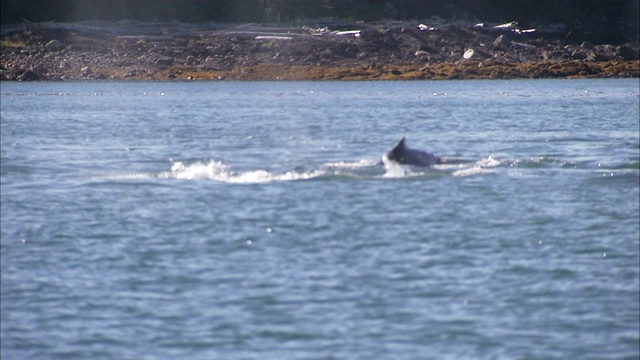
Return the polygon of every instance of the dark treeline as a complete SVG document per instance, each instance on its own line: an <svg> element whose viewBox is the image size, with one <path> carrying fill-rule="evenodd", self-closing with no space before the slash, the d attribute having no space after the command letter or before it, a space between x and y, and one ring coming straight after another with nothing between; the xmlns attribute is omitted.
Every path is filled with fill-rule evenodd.
<svg viewBox="0 0 640 360"><path fill-rule="evenodd" d="M58 21L63 22L93 20L119 20L123 19L192 22L288 22L296 20L330 17L345 19L372 21L385 19L390 20L426 19L435 16L447 19L453 18L491 22L504 22L516 20L523 24L555 23L574 24L593 24L601 28L627 26L638 32L639 0L430 0L218 0L1 0L1 17L2 25L30 22Z"/></svg>

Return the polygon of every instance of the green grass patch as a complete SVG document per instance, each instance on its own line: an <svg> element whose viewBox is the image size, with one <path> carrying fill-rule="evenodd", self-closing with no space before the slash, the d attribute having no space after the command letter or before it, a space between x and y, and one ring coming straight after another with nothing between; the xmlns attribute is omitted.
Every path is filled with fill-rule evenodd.
<svg viewBox="0 0 640 360"><path fill-rule="evenodd" d="M21 36L14 34L15 35L8 36L0 40L0 47L8 47L24 49L27 48L32 48L33 46L29 44L27 44Z"/></svg>

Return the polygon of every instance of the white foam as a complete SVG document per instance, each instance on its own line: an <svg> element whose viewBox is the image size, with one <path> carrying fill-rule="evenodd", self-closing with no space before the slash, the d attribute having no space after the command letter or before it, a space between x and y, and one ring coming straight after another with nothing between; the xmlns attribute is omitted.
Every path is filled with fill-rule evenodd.
<svg viewBox="0 0 640 360"><path fill-rule="evenodd" d="M162 177L179 179L198 180L210 180L228 183L249 184L274 182L275 181L290 181L310 179L324 175L324 171L318 170L307 172L287 172L283 174L274 174L264 170L256 170L241 172L232 171L229 166L221 162L212 160L208 163L197 162L192 164L187 165L181 162L174 162L169 173L164 173Z"/></svg>
<svg viewBox="0 0 640 360"><path fill-rule="evenodd" d="M396 162L388 159L389 158L385 155L381 158L386 171L383 177L386 178L401 178L405 177L422 175L424 173L417 173L412 171L410 167Z"/></svg>
<svg viewBox="0 0 640 360"><path fill-rule="evenodd" d="M500 165L501 163L500 161L491 157L486 158L488 159L483 159L476 162L477 165L483 167L496 167Z"/></svg>
<svg viewBox="0 0 640 360"><path fill-rule="evenodd" d="M220 161L211 160L207 162L200 161L189 163L178 161L172 161L171 170L158 173L146 173L112 174L106 178L110 179L129 180L154 179L208 180L236 184L252 184L306 180L327 176L333 176L369 179L376 178L397 178L418 177L430 174L450 174L454 176L470 176L496 172L494 168L500 165L500 161L491 157L473 163L449 164L440 164L433 166L433 170L418 168L397 163L383 156L384 174L379 174L380 167L376 166L379 162L370 160L327 162L318 169L306 171L289 171L282 173L275 173L263 169L243 171L235 171L228 165Z"/></svg>
<svg viewBox="0 0 640 360"><path fill-rule="evenodd" d="M347 162L343 161L335 162L330 162L326 163L323 165L324 167L335 168L340 168L353 169L369 167L374 166L378 163L377 161L367 160L363 159L355 162Z"/></svg>
<svg viewBox="0 0 640 360"><path fill-rule="evenodd" d="M489 156L488 158L480 160L474 163L471 163L471 165L467 164L467 166L453 172L452 175L455 176L471 176L480 174L495 173L496 169L491 169L498 166L502 163L500 161Z"/></svg>
<svg viewBox="0 0 640 360"><path fill-rule="evenodd" d="M451 174L454 176L471 176L475 175L491 173L495 173L496 171L492 169L488 169L480 167L470 167L472 168L463 169L455 171Z"/></svg>
<svg viewBox="0 0 640 360"><path fill-rule="evenodd" d="M141 180L152 179L157 178L157 175L152 173L113 173L104 175L94 176L90 179L97 181L112 180Z"/></svg>
<svg viewBox="0 0 640 360"><path fill-rule="evenodd" d="M120 180L138 180L151 179L156 177L154 174L150 173L133 173L129 174L114 174L107 176L102 176L94 177L94 179L99 180L109 179Z"/></svg>
<svg viewBox="0 0 640 360"><path fill-rule="evenodd" d="M451 171L451 176L471 176L481 174L494 173L497 171L493 168L498 166L502 163L500 161L491 157L474 162L464 163L445 163L432 166L433 169L445 172ZM390 160L384 155L382 159L386 172L382 177L389 178L398 178L424 175L424 172L415 172L412 167L400 164Z"/></svg>

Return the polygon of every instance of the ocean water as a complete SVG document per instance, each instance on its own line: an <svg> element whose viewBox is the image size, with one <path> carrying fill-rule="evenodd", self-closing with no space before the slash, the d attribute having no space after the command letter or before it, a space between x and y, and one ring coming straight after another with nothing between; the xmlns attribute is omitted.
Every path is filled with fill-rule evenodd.
<svg viewBox="0 0 640 360"><path fill-rule="evenodd" d="M119 82L1 83L1 359L637 359L640 355L640 113L638 80L599 80L420 81L412 82ZM398 165L381 157L404 136L409 146L466 162L423 168Z"/></svg>

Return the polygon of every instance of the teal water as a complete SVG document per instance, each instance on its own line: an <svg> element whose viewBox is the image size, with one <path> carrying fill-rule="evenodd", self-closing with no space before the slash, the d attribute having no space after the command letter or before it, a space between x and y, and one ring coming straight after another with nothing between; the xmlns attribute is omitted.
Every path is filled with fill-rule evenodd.
<svg viewBox="0 0 640 360"><path fill-rule="evenodd" d="M637 359L640 354L640 165L639 82L635 80L445 81L433 82L141 82L1 83L1 322L1 359L494 359ZM469 162L421 169L378 161L404 135L410 147Z"/></svg>

